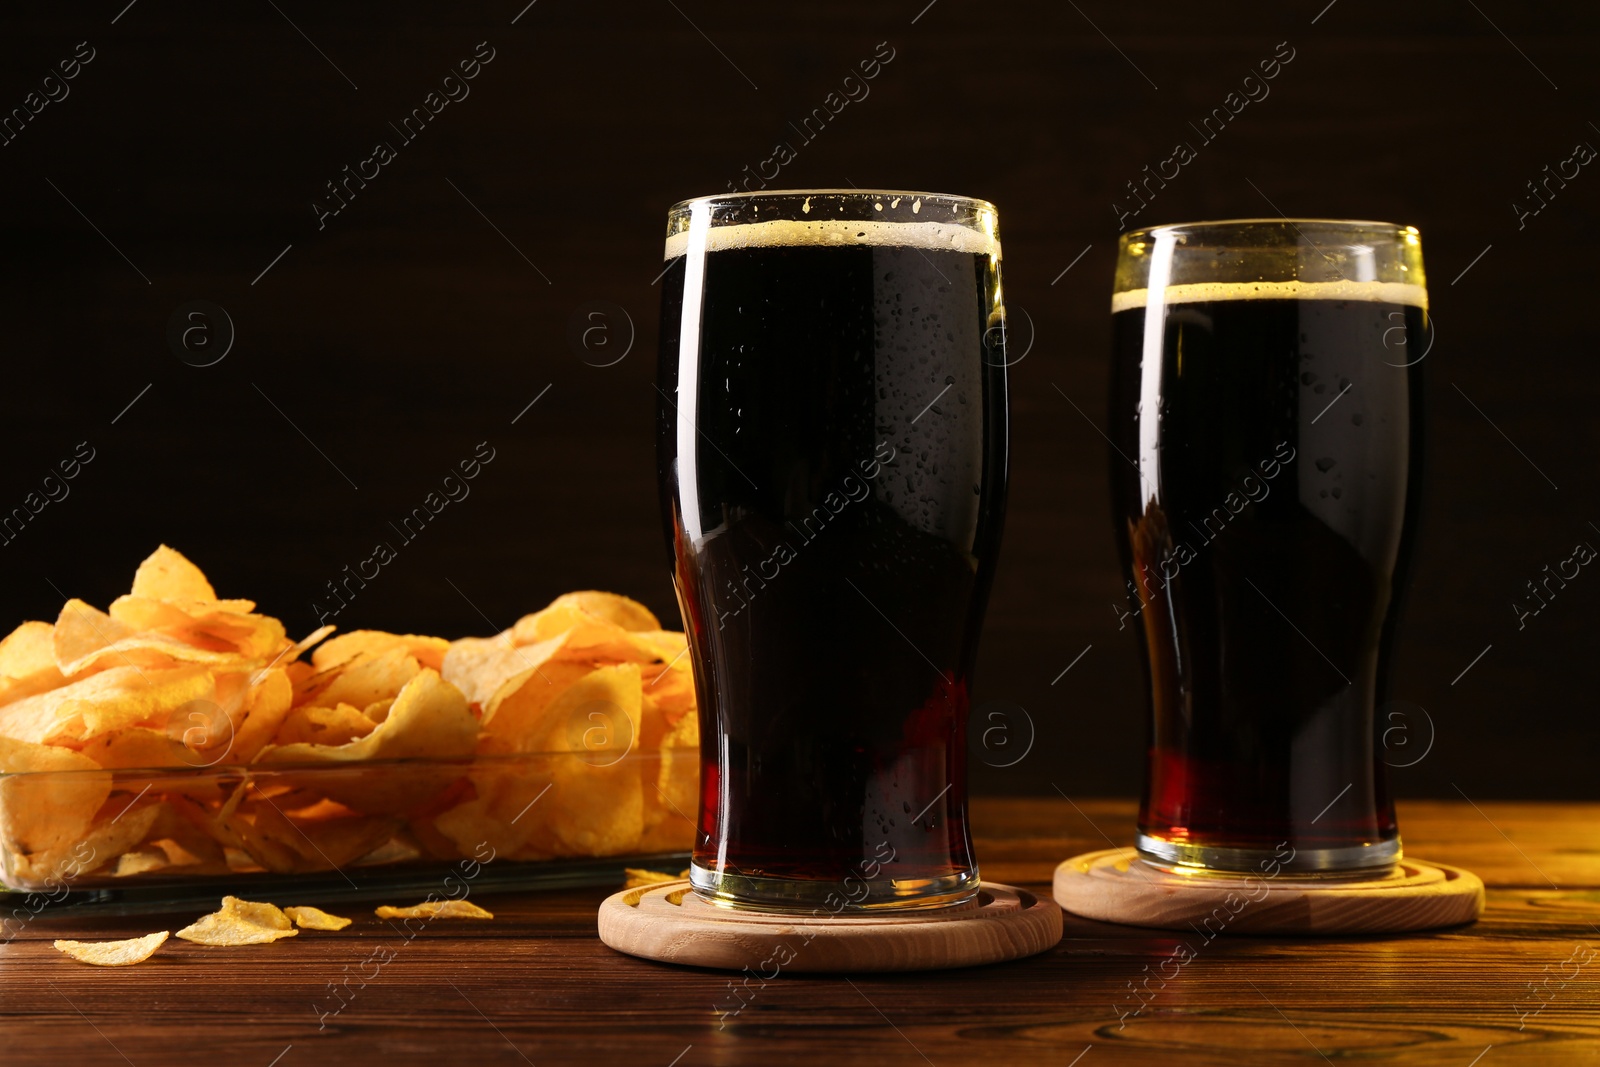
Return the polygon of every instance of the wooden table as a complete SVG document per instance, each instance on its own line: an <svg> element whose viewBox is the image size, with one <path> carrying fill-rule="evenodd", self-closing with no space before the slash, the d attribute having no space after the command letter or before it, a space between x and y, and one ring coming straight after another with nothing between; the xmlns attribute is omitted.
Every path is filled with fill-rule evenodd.
<svg viewBox="0 0 1600 1067"><path fill-rule="evenodd" d="M221 950L172 941L148 963L128 969L87 968L53 951L51 939L128 937L179 925L177 916L34 919L0 954L1 1063L267 1066L315 1064L632 1064L655 1067L725 1064L1081 1064L1399 1063L1489 1067L1600 1063L1600 804L1413 802L1399 812L1409 852L1475 870L1489 886L1487 914L1473 927L1419 936L1332 940L1216 939L1174 974L1169 960L1180 936L1073 919L1055 951L1020 963L954 972L895 976L783 976L765 984L753 979L738 1014L729 975L652 964L612 953L595 938L595 910L606 889L476 897L499 915L493 923L435 922L408 941L371 916L370 907L326 902L359 921L341 933L307 933L275 944ZM1071 854L1131 840L1133 808L1127 801L976 800L973 815L985 875L1045 890L1055 862ZM342 1010L333 985L349 980ZM1153 973L1142 999L1132 991Z"/></svg>

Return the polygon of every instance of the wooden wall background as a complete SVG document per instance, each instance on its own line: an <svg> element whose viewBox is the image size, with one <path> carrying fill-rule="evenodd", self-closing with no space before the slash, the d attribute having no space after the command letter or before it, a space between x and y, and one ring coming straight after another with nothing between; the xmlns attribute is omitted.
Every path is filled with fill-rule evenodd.
<svg viewBox="0 0 1600 1067"><path fill-rule="evenodd" d="M716 0L392 6L99 0L37 17L9 15L0 42L0 109L17 106L85 40L95 56L0 152L3 373L0 406L0 511L19 505L85 440L95 457L0 553L0 618L52 617L65 593L105 604L161 540L200 561L225 595L248 595L304 631L325 585L387 538L399 553L333 622L455 635L488 632L568 588L611 587L673 614L655 495L651 417L662 216L671 201L724 188L886 41L895 58L784 170L775 185L927 188L983 195L1001 207L1008 303L1033 321L1033 347L1013 372L1014 474L1007 540L982 653L977 698L1026 708L1037 743L1015 767L978 769L976 788L997 792L1136 793L1143 728L1135 648L1111 609L1120 596L1105 485L1108 286L1124 190L1286 41L1295 58L1143 212L1137 222L1285 214L1395 219L1422 228L1439 340L1427 363L1431 432L1425 520L1395 693L1413 706L1395 747L1399 791L1450 797L1595 796L1595 612L1600 580L1586 569L1519 632L1511 600L1582 540L1597 545L1595 262L1600 172L1585 166L1520 226L1512 203L1581 142L1600 146L1595 10L1579 5L1325 0L1227 5L955 0L767 6ZM180 360L166 334L178 307L202 299L225 309L237 334L225 359L205 368ZM496 458L413 542L400 546L389 528L485 440ZM483 41L492 62L408 145L390 129ZM383 139L397 156L321 229L311 203ZM612 347L589 354L569 343L569 323L604 300Z"/></svg>

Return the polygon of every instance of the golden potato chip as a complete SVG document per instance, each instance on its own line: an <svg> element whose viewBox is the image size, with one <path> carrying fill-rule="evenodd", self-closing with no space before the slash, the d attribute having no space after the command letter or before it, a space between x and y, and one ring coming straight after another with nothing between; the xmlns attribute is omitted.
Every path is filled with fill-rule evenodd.
<svg viewBox="0 0 1600 1067"><path fill-rule="evenodd" d="M218 840L244 852L261 868L279 874L296 872L302 865L302 853L288 841L296 835L292 825L287 825L287 819L269 806L263 808L253 805L248 810L219 814L213 821Z"/></svg>
<svg viewBox="0 0 1600 1067"><path fill-rule="evenodd" d="M529 747L548 719L548 709L562 693L594 672L594 665L585 663L550 661L539 668L522 671L505 681L483 706L481 751L498 754L537 750Z"/></svg>
<svg viewBox="0 0 1600 1067"><path fill-rule="evenodd" d="M245 901L233 896L224 896L219 910L200 919L176 933L179 938L200 944L218 946L235 946L270 942L299 933L282 910L269 903Z"/></svg>
<svg viewBox="0 0 1600 1067"><path fill-rule="evenodd" d="M112 873L113 877L121 878L144 874L163 869L171 865L165 851L153 847L148 849L137 849L124 853L118 857L115 869Z"/></svg>
<svg viewBox="0 0 1600 1067"><path fill-rule="evenodd" d="M624 868L625 880L622 889L630 889L671 882L680 881L682 876L669 874L646 869Z"/></svg>
<svg viewBox="0 0 1600 1067"><path fill-rule="evenodd" d="M69 847L85 835L111 792L111 776L101 771L92 759L70 750L0 737L0 808L0 846L8 852L24 854L48 853Z"/></svg>
<svg viewBox="0 0 1600 1067"><path fill-rule="evenodd" d="M352 924L352 919L333 915L314 907L306 906L290 906L283 909L288 918L292 920L299 929L306 929L328 931L342 930Z"/></svg>
<svg viewBox="0 0 1600 1067"><path fill-rule="evenodd" d="M257 764L269 765L297 763L347 765L376 760L429 757L440 761L469 758L475 751L480 726L459 690L442 680L434 670L424 668L399 692L383 722L363 737L341 745L322 745L304 742L270 747L261 752ZM353 809L368 814L400 814L426 802L461 777L465 771L447 766L416 766L398 774L392 767L363 768L355 765L336 774L322 769L314 779L286 776L292 783L313 784L328 796Z"/></svg>
<svg viewBox="0 0 1600 1067"><path fill-rule="evenodd" d="M525 672L499 691L485 710L483 730L506 746L496 751L525 752L579 752L594 755L594 762L608 763L622 754L640 731L641 673L638 664L622 663L595 668L582 668L571 674L576 665L551 665L556 671L552 684L533 672ZM610 748L614 743L624 746L620 752ZM596 732L597 725L611 732ZM614 721L599 722L594 716Z"/></svg>
<svg viewBox="0 0 1600 1067"><path fill-rule="evenodd" d="M542 813L537 810L538 802L548 796L548 767L534 768L521 763L512 767L484 767L475 769L472 777L483 794L456 805L436 816L430 825L424 821L413 822L412 831L434 857L446 858L469 855L485 844L494 850L495 857L522 861L553 858L548 834L542 832ZM540 849L529 845L529 838L538 832L543 837Z"/></svg>
<svg viewBox="0 0 1600 1067"><path fill-rule="evenodd" d="M597 591L581 591L562 595L541 611L522 618L512 628L513 639L521 645L547 639L572 628L585 619L597 620L630 631L660 631L660 621L641 604L621 595Z"/></svg>
<svg viewBox="0 0 1600 1067"><path fill-rule="evenodd" d="M240 612L214 611L195 618L193 624L176 634L187 642L202 647L230 646L240 655L254 662L272 662L295 647L288 639L285 629L280 621L270 616Z"/></svg>
<svg viewBox="0 0 1600 1067"><path fill-rule="evenodd" d="M685 850L693 846L697 819L700 764L698 714L687 714L661 738L658 761L641 761L641 771L645 779L643 790L643 812L644 830L637 849L642 852Z"/></svg>
<svg viewBox="0 0 1600 1067"><path fill-rule="evenodd" d="M244 718L235 734L229 763L250 764L265 746L271 743L291 709L293 691L287 669L279 667L264 671L249 689L244 701Z"/></svg>
<svg viewBox="0 0 1600 1067"><path fill-rule="evenodd" d="M12 869L19 878L36 883L69 883L102 868L115 869L115 860L147 836L158 814L159 802L116 792L102 806L90 827L75 839L31 854L18 853L12 856Z"/></svg>
<svg viewBox="0 0 1600 1067"><path fill-rule="evenodd" d="M83 601L73 597L64 604L53 629L53 656L62 675L70 676L86 662L118 641L133 635L136 631Z"/></svg>
<svg viewBox="0 0 1600 1067"><path fill-rule="evenodd" d="M54 948L81 962L97 966L127 966L142 962L150 957L169 938L169 932L163 931L139 938L107 942L84 942L62 939L54 941Z"/></svg>
<svg viewBox="0 0 1600 1067"><path fill-rule="evenodd" d="M201 826L205 809L187 796L170 795L157 804L157 814L146 836L147 843L161 849L167 855L169 863L175 866L197 866L209 871L225 868L222 845Z"/></svg>
<svg viewBox="0 0 1600 1067"><path fill-rule="evenodd" d="M462 690L468 701L487 707L491 697L511 678L529 671L538 672L562 646L565 639L564 633L546 641L523 646L516 646L497 642L493 639L465 639L453 643L443 659L442 677Z"/></svg>
<svg viewBox="0 0 1600 1067"><path fill-rule="evenodd" d="M85 744L81 752L102 768L155 768L199 765L192 750L163 731L135 726L98 736Z"/></svg>
<svg viewBox="0 0 1600 1067"><path fill-rule="evenodd" d="M342 868L361 858L391 838L401 825L398 819L375 816L354 815L324 819L294 819L285 814L273 800L264 797L247 809L253 825L246 831L242 816L235 816L227 825L238 833L253 857L261 848L266 858L257 857L268 870L278 870L280 864L295 872L308 872Z"/></svg>
<svg viewBox="0 0 1600 1067"><path fill-rule="evenodd" d="M163 669L123 666L110 668L65 685L0 707L0 735L31 742L80 742L114 729L164 722L171 713L189 701L214 699L215 687L211 673L201 666L187 666Z"/></svg>
<svg viewBox="0 0 1600 1067"><path fill-rule="evenodd" d="M66 682L57 667L54 658L54 629L53 624L35 621L23 623L0 643L0 706L58 687Z"/></svg>
<svg viewBox="0 0 1600 1067"><path fill-rule="evenodd" d="M455 820L441 816L435 824L464 849L472 846L458 834L483 826L500 828L506 838L521 838L512 855L522 859L538 855L616 855L635 849L644 830L643 785L637 765L623 758L641 729L640 665L625 663L593 669L552 696L538 677L529 671L516 691L496 695L493 718L486 712L485 751L558 754L527 761L526 769L514 774L487 764L474 769L473 778L480 794L477 806Z"/></svg>
<svg viewBox="0 0 1600 1067"><path fill-rule="evenodd" d="M291 744L304 742L322 745L341 745L370 733L376 724L359 709L342 703L336 707L308 706L295 709L285 718L274 739L276 744Z"/></svg>
<svg viewBox="0 0 1600 1067"><path fill-rule="evenodd" d="M59 677L54 656L54 627L50 623L30 621L23 623L0 643L0 675L14 679L24 679L37 673L55 671Z"/></svg>
<svg viewBox="0 0 1600 1067"><path fill-rule="evenodd" d="M361 707L380 700L394 698L423 669L415 657L409 655L405 649L397 646L375 654L358 654L350 663L334 668L335 672L315 695L316 703L326 706L336 706L339 702Z"/></svg>
<svg viewBox="0 0 1600 1067"><path fill-rule="evenodd" d="M335 763L381 759L432 757L443 759L461 758L473 754L479 729L478 720L472 716L460 691L442 680L436 671L424 668L400 689L385 720L362 738L337 746L302 743L271 747L261 754L261 764L330 762Z"/></svg>
<svg viewBox="0 0 1600 1067"><path fill-rule="evenodd" d="M426 919L451 918L494 919L493 914L485 909L464 899L425 902L408 907L380 906L374 910L379 919Z"/></svg>
<svg viewBox="0 0 1600 1067"><path fill-rule="evenodd" d="M213 588L200 569L180 553L163 544L140 564L136 572L131 591L134 596L178 602L212 602L217 599Z"/></svg>
<svg viewBox="0 0 1600 1067"><path fill-rule="evenodd" d="M375 656L396 648L417 660L420 665L439 671L451 643L443 638L408 634L403 635L371 630L357 630L342 635L324 643L313 652L312 662L319 669L351 661L358 656Z"/></svg>

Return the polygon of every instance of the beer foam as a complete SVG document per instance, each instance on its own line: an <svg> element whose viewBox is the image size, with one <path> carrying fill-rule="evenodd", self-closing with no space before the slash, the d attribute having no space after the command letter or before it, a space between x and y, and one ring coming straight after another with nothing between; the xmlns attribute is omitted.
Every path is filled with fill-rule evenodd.
<svg viewBox="0 0 1600 1067"><path fill-rule="evenodd" d="M856 221L837 219L781 220L710 227L704 231L707 252L749 248L792 247L888 246L954 251L1000 257L1000 243L995 236L960 225L934 221L891 222L880 220ZM690 232L682 231L668 236L665 243L664 260L684 255L688 251Z"/></svg>
<svg viewBox="0 0 1600 1067"><path fill-rule="evenodd" d="M1426 309L1429 303L1424 285L1402 282L1356 281L1307 282L1291 281L1209 282L1172 285L1160 291L1160 300L1168 305L1204 302L1276 299L1360 301L1389 303ZM1112 299L1113 313L1145 307L1149 302L1149 289L1138 289L1115 293Z"/></svg>

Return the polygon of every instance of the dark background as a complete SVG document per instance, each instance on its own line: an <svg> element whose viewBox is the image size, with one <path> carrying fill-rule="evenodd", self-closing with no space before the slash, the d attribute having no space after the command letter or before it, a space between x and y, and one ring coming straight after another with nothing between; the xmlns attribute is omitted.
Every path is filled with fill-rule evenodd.
<svg viewBox="0 0 1600 1067"><path fill-rule="evenodd" d="M304 633L325 586L387 539L399 555L331 622L456 636L501 628L564 590L597 586L631 594L677 624L655 498L652 389L664 211L675 200L721 190L784 138L800 148L773 186L924 188L983 196L1000 206L1014 355L1033 342L1012 375L1013 479L1006 541L981 655L976 699L1025 707L1038 733L1033 750L1012 768L977 768L977 790L1125 794L1138 792L1144 711L1132 631L1116 629L1122 590L1107 511L1105 423L1109 286L1125 184L1188 140L1199 152L1136 223L1284 214L1397 220L1422 229L1438 341L1426 364L1431 424L1425 514L1393 694L1409 703L1392 751L1401 794L1594 797L1594 623L1600 579L1587 569L1520 632L1510 602L1583 539L1597 546L1595 253L1600 164L1589 165L1519 231L1512 200L1581 141L1599 145L1594 12L1479 3L1108 4L954 0L769 6L693 0L582 4L517 0L423 15L386 4L109 2L8 25L0 38L0 110L14 107L84 39L96 56L0 153L4 332L0 512L19 505L84 440L95 459L0 552L0 619L54 618L65 594L105 606L160 541L177 546L209 572L222 595L248 596ZM224 307L237 336L220 363L168 343L168 319L195 299ZM496 458L411 544L390 529L484 440ZM390 129L484 40L494 60L408 145ZM896 56L810 145L788 132L885 40ZM1189 129L1287 40L1295 58L1211 144ZM312 201L384 139L398 155L320 230ZM586 352L568 330L597 300L611 304Z"/></svg>

